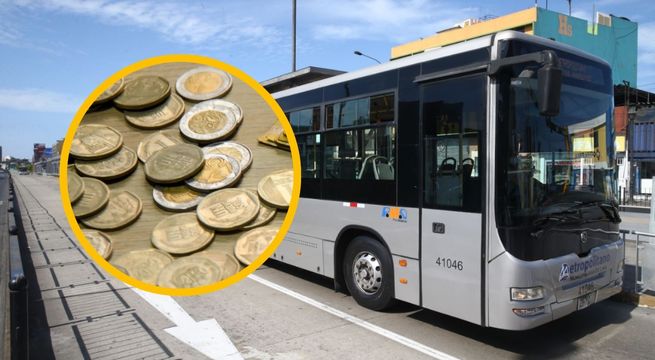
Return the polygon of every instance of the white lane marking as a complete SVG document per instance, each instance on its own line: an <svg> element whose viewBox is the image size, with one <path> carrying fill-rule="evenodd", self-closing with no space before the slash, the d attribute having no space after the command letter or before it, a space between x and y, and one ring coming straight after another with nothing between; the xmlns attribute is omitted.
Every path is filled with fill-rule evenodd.
<svg viewBox="0 0 655 360"><path fill-rule="evenodd" d="M327 312L342 319L385 337L402 345L406 346L433 358L444 360L459 360L458 358L448 354L432 348L401 335L373 324L313 299L289 289L262 278L256 275L250 275L248 278L273 289L281 292L314 307Z"/></svg>
<svg viewBox="0 0 655 360"><path fill-rule="evenodd" d="M210 319L197 322L170 296L151 293L132 287L132 290L177 326L165 329L163 330L212 359L244 360L243 358L227 335L215 319Z"/></svg>

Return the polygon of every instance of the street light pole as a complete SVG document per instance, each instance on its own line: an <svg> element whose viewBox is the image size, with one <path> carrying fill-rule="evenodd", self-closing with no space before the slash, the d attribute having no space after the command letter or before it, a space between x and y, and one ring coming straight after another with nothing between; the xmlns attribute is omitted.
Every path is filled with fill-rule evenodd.
<svg viewBox="0 0 655 360"><path fill-rule="evenodd" d="M379 60L375 58L365 54L357 50L356 49L353 53L358 56L362 56L366 57L375 61L379 64L381 64L381 62Z"/></svg>
<svg viewBox="0 0 655 360"><path fill-rule="evenodd" d="M296 0L292 0L292 72L296 72Z"/></svg>

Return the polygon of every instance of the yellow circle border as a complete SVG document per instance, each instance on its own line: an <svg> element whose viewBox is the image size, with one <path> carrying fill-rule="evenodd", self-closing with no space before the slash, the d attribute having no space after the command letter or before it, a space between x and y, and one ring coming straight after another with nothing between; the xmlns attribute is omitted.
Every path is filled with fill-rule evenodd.
<svg viewBox="0 0 655 360"><path fill-rule="evenodd" d="M271 95L254 79L236 67L209 57L187 54L171 54L148 58L132 64L118 71L108 78L91 92L77 111L66 133L60 158L59 182L62 203L66 217L75 235L85 250L97 264L110 274L129 285L147 291L164 295L175 296L192 296L205 294L225 288L240 281L252 273L270 257L281 242L291 226L297 208L301 183L301 176L300 157L296 140L291 127L282 109ZM194 63L214 67L225 71L243 81L260 95L272 109L287 135L291 151L294 179L291 202L284 220L274 240L260 256L252 263L231 277L210 285L186 289L165 288L146 283L129 276L118 270L100 255L82 233L73 212L68 192L67 181L67 165L73 137L85 114L99 95L121 78L145 68L173 62L181 62Z"/></svg>

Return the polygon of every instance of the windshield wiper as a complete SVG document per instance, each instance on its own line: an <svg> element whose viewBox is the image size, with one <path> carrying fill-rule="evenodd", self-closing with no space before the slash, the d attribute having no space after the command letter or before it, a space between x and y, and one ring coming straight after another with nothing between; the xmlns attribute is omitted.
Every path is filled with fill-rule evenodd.
<svg viewBox="0 0 655 360"><path fill-rule="evenodd" d="M572 209L568 209L560 211L552 212L538 217L533 221L533 225L537 226L541 226L549 222L555 222L563 224L567 224L576 223L580 222L584 220L580 212Z"/></svg>
<svg viewBox="0 0 655 360"><path fill-rule="evenodd" d="M614 202L609 202L600 200L594 201L584 202L577 204L570 209L581 209L589 207L596 206L601 209L610 221L617 223L621 222L621 218L619 213L618 206Z"/></svg>

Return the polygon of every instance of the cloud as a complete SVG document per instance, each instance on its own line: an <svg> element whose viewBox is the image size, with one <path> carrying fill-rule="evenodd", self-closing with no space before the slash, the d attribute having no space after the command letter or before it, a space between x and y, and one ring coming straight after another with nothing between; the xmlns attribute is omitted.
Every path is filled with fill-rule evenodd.
<svg viewBox="0 0 655 360"><path fill-rule="evenodd" d="M29 89L16 89L0 88L0 108L4 108L23 111L47 112L56 113L74 113L78 108L83 101L75 97L48 90L31 88Z"/></svg>
<svg viewBox="0 0 655 360"><path fill-rule="evenodd" d="M357 39L391 41L398 42L410 40L422 35L426 36L454 25L468 18L474 18L479 16L479 9L474 7L467 7L453 2L420 0L401 1L397 0L335 0L330 3L330 8L327 12L322 3L310 2L305 4L313 22L311 26L314 38L322 40L329 39Z"/></svg>
<svg viewBox="0 0 655 360"><path fill-rule="evenodd" d="M245 42L256 45L261 45L274 43L279 34L275 28L265 25L248 16L233 16L234 12L226 11L216 6L206 7L202 3L192 2L175 3L170 1L136 0L115 1L101 0L76 1L72 0L20 0L13 5L24 9L72 15L92 17L109 26L126 26L140 28L158 33L166 40L179 43L204 47L219 47L237 42Z"/></svg>

